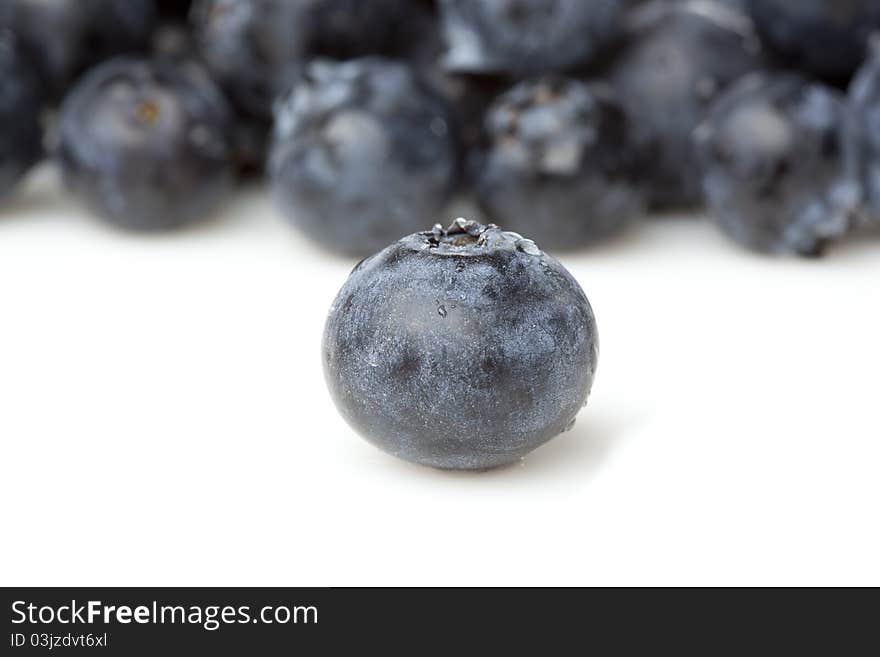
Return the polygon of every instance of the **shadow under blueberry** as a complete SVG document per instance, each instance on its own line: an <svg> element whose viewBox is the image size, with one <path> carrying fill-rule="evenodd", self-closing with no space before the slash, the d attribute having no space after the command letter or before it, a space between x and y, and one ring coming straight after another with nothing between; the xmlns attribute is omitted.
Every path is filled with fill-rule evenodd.
<svg viewBox="0 0 880 657"><path fill-rule="evenodd" d="M389 456L389 461L394 461L407 471L420 479L431 476L448 480L482 482L498 480L552 479L558 483L567 480L581 480L597 471L628 434L632 435L635 425L641 422L642 415L625 412L613 412L613 409L598 411L592 410L589 404L578 417L572 429L556 437L523 458L509 465L486 470L468 470L464 471L436 469L400 461Z"/></svg>
<svg viewBox="0 0 880 657"><path fill-rule="evenodd" d="M574 426L568 431L555 438L525 457L516 468L521 476L537 476L545 474L552 476L568 474L586 474L598 469L629 431L629 419L623 416L617 417L607 414L590 413L588 407L578 418Z"/></svg>

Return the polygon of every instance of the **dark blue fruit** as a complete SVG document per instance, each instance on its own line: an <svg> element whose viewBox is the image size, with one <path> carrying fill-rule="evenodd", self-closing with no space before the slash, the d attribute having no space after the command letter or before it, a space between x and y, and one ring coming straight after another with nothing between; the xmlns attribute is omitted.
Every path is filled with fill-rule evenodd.
<svg viewBox="0 0 880 657"><path fill-rule="evenodd" d="M511 0L440 0L439 6L449 49L445 63L452 70L489 73L530 74L568 69L586 63L619 35L622 15L626 4L624 0Z"/></svg>
<svg viewBox="0 0 880 657"><path fill-rule="evenodd" d="M859 197L858 188L844 173L844 154L848 115L844 98L836 91L795 74L751 74L733 86L714 105L706 122L697 132L697 143L703 168L703 185L710 212L721 228L742 245L757 251L779 254L818 255L830 243L846 234L851 226Z"/></svg>
<svg viewBox="0 0 880 657"><path fill-rule="evenodd" d="M195 0L192 13L193 28L205 63L235 104L255 117L269 119L275 97L288 88L298 74L304 55L304 42L300 17L302 12L300 3L281 0Z"/></svg>
<svg viewBox="0 0 880 657"><path fill-rule="evenodd" d="M327 384L339 411L357 432L384 451L412 462L445 469L485 469L511 463L569 428L588 397L598 362L598 341L595 320L586 296L574 278L557 261L543 253L532 241L494 227L458 220L447 231L440 228L407 236L359 264L339 293L331 309L324 333L323 356Z"/></svg>
<svg viewBox="0 0 880 657"><path fill-rule="evenodd" d="M433 222L448 201L457 180L456 145L446 104L424 89L406 64L379 58L366 58L345 62L315 61L284 103L279 103L269 161L270 180L278 205L298 228L327 248L341 253L363 255L375 251L398 237Z"/></svg>
<svg viewBox="0 0 880 657"><path fill-rule="evenodd" d="M572 249L592 244L622 230L643 208L641 191L635 181L636 163L633 146L629 139L630 127L611 90L598 85L589 86L575 80L555 76L520 83L497 99L484 119L488 147L475 161L474 186L478 202L490 220L506 229L527 233L549 249Z"/></svg>
<svg viewBox="0 0 880 657"><path fill-rule="evenodd" d="M168 229L200 219L211 212L231 189L233 174L228 136L230 115L225 101L217 88L199 69L161 61L121 58L100 65L81 80L64 102L60 118L60 156L67 185L99 214L115 224L135 230Z"/></svg>
<svg viewBox="0 0 880 657"><path fill-rule="evenodd" d="M270 118L274 99L287 92L300 73L306 60L316 55L344 58L376 53L384 54L393 51L405 34L405 18L409 16L410 4L407 0L239 0L196 0L192 13L194 28L205 61L235 103L255 117Z"/></svg>
<svg viewBox="0 0 880 657"><path fill-rule="evenodd" d="M488 107L495 98L510 86L510 80L506 76L458 72L447 69L443 61L446 47L439 19L434 13L425 12L409 23L410 43L405 52L405 57L416 70L421 79L445 100L455 114L463 155L478 145L482 134L483 117Z"/></svg>
<svg viewBox="0 0 880 657"><path fill-rule="evenodd" d="M860 184L867 218L872 222L880 222L880 41L878 43L865 63L855 76L849 90L849 99L853 124L849 139L848 162L849 170Z"/></svg>
<svg viewBox="0 0 880 657"><path fill-rule="evenodd" d="M55 94L61 94L77 75L93 64L115 54L142 52L147 49L157 16L154 0L1 0L0 5L0 27L8 27L18 34L40 58L41 67Z"/></svg>
<svg viewBox="0 0 880 657"><path fill-rule="evenodd" d="M150 52L152 56L170 59L177 62L194 62L199 60L199 53L192 34L186 23L170 20L164 22L157 26L152 35Z"/></svg>
<svg viewBox="0 0 880 657"><path fill-rule="evenodd" d="M237 106L232 105L233 116L229 135L233 160L239 172L244 175L258 174L262 173L266 159L268 139L271 128L271 120L266 117L257 117ZM203 66L193 34L186 24L172 20L160 25L154 32L152 46L153 57L169 60L183 66Z"/></svg>
<svg viewBox="0 0 880 657"><path fill-rule="evenodd" d="M0 29L0 203L42 154L41 114L44 100L41 80L34 65L27 55L16 37L9 30Z"/></svg>
<svg viewBox="0 0 880 657"><path fill-rule="evenodd" d="M633 135L648 166L643 175L648 185L649 203L658 209L698 206L701 200L699 171L692 145L692 133L704 117L706 108L723 89L746 73L763 67L760 45L746 18L719 5L705 2L677 4L653 1L631 13L626 45L610 67L609 76L631 120Z"/></svg>
<svg viewBox="0 0 880 657"><path fill-rule="evenodd" d="M308 49L310 54L342 59L352 58L372 54L395 54L407 46L412 36L413 22L422 15L418 3L411 0L305 0L307 14L304 19L308 28Z"/></svg>
<svg viewBox="0 0 880 657"><path fill-rule="evenodd" d="M850 77L865 58L867 41L872 32L880 29L880 2L873 0L747 0L748 10L766 44L786 59L789 64L834 82L844 81Z"/></svg>

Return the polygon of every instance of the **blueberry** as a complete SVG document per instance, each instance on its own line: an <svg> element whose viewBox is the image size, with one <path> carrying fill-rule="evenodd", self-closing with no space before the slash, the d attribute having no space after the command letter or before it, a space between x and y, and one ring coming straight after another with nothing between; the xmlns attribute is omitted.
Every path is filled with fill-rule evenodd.
<svg viewBox="0 0 880 657"><path fill-rule="evenodd" d="M844 154L848 117L845 101L839 92L792 73L751 74L729 89L714 105L705 124L697 131L696 138L703 168L703 185L711 214L724 231L746 247L762 252L819 255L826 245L849 232L859 195L858 189L844 172Z"/></svg>
<svg viewBox="0 0 880 657"><path fill-rule="evenodd" d="M860 183L868 217L873 222L880 222L880 41L872 49L869 57L854 78L849 90L849 102L853 121L848 142L848 162L849 170Z"/></svg>
<svg viewBox="0 0 880 657"><path fill-rule="evenodd" d="M361 255L375 251L401 235L431 224L445 205L456 184L456 146L453 127L446 105L423 87L406 64L380 58L371 57L340 63L319 60L313 63L287 100L279 104L269 161L271 184L279 206L300 229L325 247L341 253Z"/></svg>
<svg viewBox="0 0 880 657"><path fill-rule="evenodd" d="M317 54L343 58L393 50L395 39L402 38L403 24L409 4L406 0L272 0L196 0L192 14L194 27L204 59L214 75L220 81L235 103L254 117L269 119L275 98L287 92L298 76L306 60Z"/></svg>
<svg viewBox="0 0 880 657"><path fill-rule="evenodd" d="M0 202L4 199L23 175L42 155L41 113L44 101L41 80L34 65L15 35L5 29L0 29Z"/></svg>
<svg viewBox="0 0 880 657"><path fill-rule="evenodd" d="M778 0L747 0L749 12L766 44L787 59L789 64L834 82L844 81L850 77L865 58L866 44L871 33L880 28L880 3L874 0Z"/></svg>
<svg viewBox="0 0 880 657"><path fill-rule="evenodd" d="M450 70L444 66L443 57L446 47L439 20L434 13L425 12L409 23L409 30L412 35L410 46L404 50L404 55L425 82L446 101L455 114L463 156L471 149L477 147L482 136L482 126L484 114L493 100L511 84L509 78L499 75L476 74Z"/></svg>
<svg viewBox="0 0 880 657"><path fill-rule="evenodd" d="M229 139L232 159L239 173L243 176L262 174L266 160L268 139L271 128L271 119L256 116L230 102L230 110L233 114L229 127ZM154 31L152 47L153 57L170 60L180 66L203 66L192 32L185 23L171 20L162 24Z"/></svg>
<svg viewBox="0 0 880 657"><path fill-rule="evenodd" d="M65 100L60 115L60 157L66 182L73 191L86 200L95 211L113 223L130 229L147 230L171 228L199 219L213 210L230 189L233 178L228 139L229 112L225 101L217 88L198 68L176 65L167 61L153 61L123 57L102 64L84 77Z"/></svg>
<svg viewBox="0 0 880 657"><path fill-rule="evenodd" d="M528 233L546 247L553 249L571 249L595 243L623 229L629 220L642 211L642 194L634 179L636 164L633 148L628 139L629 128L625 115L610 90L600 85L589 86L576 80L552 76L521 82L497 99L487 114L485 124L489 148L475 160L474 185L478 202L489 218L506 229Z"/></svg>
<svg viewBox="0 0 880 657"><path fill-rule="evenodd" d="M147 49L157 15L154 0L20 0L1 0L0 5L0 27L8 27L21 36L40 57L43 71L55 94L60 95L77 75L93 64L115 54L141 52Z"/></svg>
<svg viewBox="0 0 880 657"><path fill-rule="evenodd" d="M619 34L625 0L596 0L589 2L582 0L440 0L439 6L449 47L446 65L455 70L519 74L531 74L569 69L589 61Z"/></svg>
<svg viewBox="0 0 880 657"><path fill-rule="evenodd" d="M729 9L741 13L747 13L747 4L748 0L713 0L723 5Z"/></svg>
<svg viewBox="0 0 880 657"><path fill-rule="evenodd" d="M584 292L566 269L529 240L494 227L458 219L448 230L436 229L407 236L359 264L339 293L331 309L324 333L323 356L326 380L335 404L348 423L372 444L402 459L433 467L451 469L483 469L510 464L570 427L589 394L597 365L598 341L594 316Z"/></svg>
<svg viewBox="0 0 880 657"><path fill-rule="evenodd" d="M763 67L760 45L747 20L722 6L706 2L678 4L651 1L630 14L626 44L610 68L609 75L632 122L633 135L650 167L644 172L651 206L661 209L698 206L701 201L699 170L692 146L692 132L704 117L706 109L716 95L747 72Z"/></svg>

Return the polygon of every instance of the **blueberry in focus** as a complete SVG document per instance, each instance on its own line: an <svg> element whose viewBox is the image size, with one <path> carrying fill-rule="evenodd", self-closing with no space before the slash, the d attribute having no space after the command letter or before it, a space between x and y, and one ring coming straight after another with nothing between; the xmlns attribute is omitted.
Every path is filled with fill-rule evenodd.
<svg viewBox="0 0 880 657"><path fill-rule="evenodd" d="M849 120L845 101L840 92L792 73L750 74L727 91L714 105L704 125L697 131L696 140L703 169L703 186L710 213L721 228L736 241L753 250L776 254L819 255L827 245L845 235L851 227L859 197L858 187L845 172L844 157Z"/></svg>
<svg viewBox="0 0 880 657"><path fill-rule="evenodd" d="M391 54L405 34L405 20L410 14L410 2L406 0L237 0L196 0L191 16L196 37L206 64L235 103L254 117L270 119L275 98L289 91L307 60L318 54L341 59L370 54Z"/></svg>
<svg viewBox="0 0 880 657"><path fill-rule="evenodd" d="M155 0L4 0L0 4L0 27L6 27L18 34L39 57L42 70L55 95L61 95L77 75L93 64L113 55L146 51L157 19Z"/></svg>
<svg viewBox="0 0 880 657"><path fill-rule="evenodd" d="M730 84L748 72L765 67L760 44L746 18L724 6L707 2L674 4L654 1L639 7L629 15L626 42L607 73L630 119L634 138L645 162L651 164L643 172L651 207L661 209L698 206L701 201L700 176L692 144L692 133L700 123L713 99Z"/></svg>
<svg viewBox="0 0 880 657"><path fill-rule="evenodd" d="M60 140L59 155L65 180L70 189L89 204L97 214L122 227L137 230L168 229L198 220L211 213L232 188L233 174L228 137L230 114L222 94L200 69L161 60L154 61L123 57L104 63L84 76L64 101L60 115Z"/></svg>
<svg viewBox="0 0 880 657"><path fill-rule="evenodd" d="M754 0L747 0L748 10L766 45L785 58L788 64L833 82L846 82L865 58L867 42L872 32L880 29L880 3L874 0Z"/></svg>
<svg viewBox="0 0 880 657"><path fill-rule="evenodd" d="M571 249L593 244L620 231L643 210L642 193L635 180L636 156L629 138L630 126L612 91L600 84L588 85L573 79L547 76L519 83L496 100L487 113L484 128L488 144L484 152L474 158L474 189L479 204L490 220L506 229L528 234L548 249Z"/></svg>
<svg viewBox="0 0 880 657"><path fill-rule="evenodd" d="M370 254L400 236L432 223L452 195L457 179L457 148L452 121L445 103L422 85L408 65L376 56L339 63L323 60L314 61L288 98L278 105L268 168L275 201L292 223L329 250L352 255Z"/></svg>
<svg viewBox="0 0 880 657"><path fill-rule="evenodd" d="M42 155L42 140L41 117L44 102L42 81L33 63L14 34L7 30L0 29L0 203L6 197L20 179Z"/></svg>
<svg viewBox="0 0 880 657"><path fill-rule="evenodd" d="M566 70L586 63L619 35L626 0L481 0L440 0L439 7L449 49L445 63L451 70L520 75Z"/></svg>
<svg viewBox="0 0 880 657"><path fill-rule="evenodd" d="M847 158L848 170L860 184L867 217L873 223L880 222L880 41L871 48L870 55L853 79L848 92L852 123L852 129L849 134Z"/></svg>
<svg viewBox="0 0 880 657"><path fill-rule="evenodd" d="M588 398L597 366L598 340L594 316L584 292L565 268L530 241L516 234L458 219L447 231L439 227L405 237L357 265L333 303L322 340L326 381L340 414L363 437L386 452L415 463L446 469L485 469L511 463L569 428Z"/></svg>

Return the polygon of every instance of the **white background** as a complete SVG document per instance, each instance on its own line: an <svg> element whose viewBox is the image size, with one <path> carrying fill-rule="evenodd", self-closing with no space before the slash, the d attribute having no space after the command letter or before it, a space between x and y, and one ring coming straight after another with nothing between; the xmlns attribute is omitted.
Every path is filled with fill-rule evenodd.
<svg viewBox="0 0 880 657"><path fill-rule="evenodd" d="M106 227L69 203L50 170L42 170L0 215L0 580L7 585L880 584L880 236L852 241L821 261L777 260L748 255L723 239L710 224L689 218L650 220L613 244L562 258L587 291L598 317L602 350L594 391L574 430L535 452L519 465L486 473L446 473L398 462L358 438L339 418L324 388L319 342L326 312L353 263L317 251L282 223L259 188L244 192L215 222L168 236L131 236Z"/></svg>

